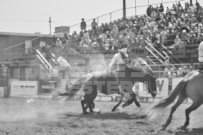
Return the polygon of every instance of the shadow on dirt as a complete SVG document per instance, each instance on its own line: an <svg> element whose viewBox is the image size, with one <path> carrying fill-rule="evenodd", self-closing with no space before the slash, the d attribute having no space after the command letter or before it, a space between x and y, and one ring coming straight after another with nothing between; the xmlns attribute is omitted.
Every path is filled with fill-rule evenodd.
<svg viewBox="0 0 203 135"><path fill-rule="evenodd" d="M203 133L203 127L201 128L194 128L183 130L178 130L178 128L175 132L175 135L202 135Z"/></svg>
<svg viewBox="0 0 203 135"><path fill-rule="evenodd" d="M134 114L133 115L125 113L121 112L123 113L116 112L116 113L105 112L107 113L102 113L98 114L94 113L95 114L74 114L70 113L64 114L64 117L62 118L71 118L69 117L84 118L96 119L100 119L104 120L106 119L119 120L126 119L130 120L139 119L143 119L147 117L146 115L142 115Z"/></svg>

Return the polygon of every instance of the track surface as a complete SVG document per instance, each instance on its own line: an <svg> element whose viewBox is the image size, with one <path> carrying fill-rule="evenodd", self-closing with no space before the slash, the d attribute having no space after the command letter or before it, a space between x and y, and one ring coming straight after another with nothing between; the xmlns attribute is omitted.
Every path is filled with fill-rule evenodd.
<svg viewBox="0 0 203 135"><path fill-rule="evenodd" d="M145 117L144 113L133 104L126 108L117 112L112 113L111 111L112 107L117 103L115 102L96 102L96 108L100 108L102 114L95 114L83 115L79 101L74 101L62 102L45 99L42 100L36 99L32 101L28 99L14 98L10 98L6 99L2 98L0 101L0 135L67 135L72 135L70 134L79 135L92 135L99 134L103 135L107 134L114 135L161 135L169 135L174 134L178 132L177 127L181 126L184 122L185 118L184 111L190 104L182 104L177 110L174 115L174 118L171 124L165 131L159 131L160 127L165 121L169 113L170 107L160 113L156 119L150 120L146 117ZM203 127L203 107L201 107L191 114L191 123L189 129L195 128L199 132L203 133L202 131ZM144 110L150 107L153 103L141 103ZM192 134L189 131L184 133Z"/></svg>

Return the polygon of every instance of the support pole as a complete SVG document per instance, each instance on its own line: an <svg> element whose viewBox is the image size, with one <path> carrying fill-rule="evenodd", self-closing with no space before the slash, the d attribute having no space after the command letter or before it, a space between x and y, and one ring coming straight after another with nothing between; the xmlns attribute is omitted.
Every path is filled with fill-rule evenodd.
<svg viewBox="0 0 203 135"><path fill-rule="evenodd" d="M49 20L49 24L50 36L51 34L51 21L52 23L51 18L50 16Z"/></svg>
<svg viewBox="0 0 203 135"><path fill-rule="evenodd" d="M123 0L123 19L126 19L126 0Z"/></svg>

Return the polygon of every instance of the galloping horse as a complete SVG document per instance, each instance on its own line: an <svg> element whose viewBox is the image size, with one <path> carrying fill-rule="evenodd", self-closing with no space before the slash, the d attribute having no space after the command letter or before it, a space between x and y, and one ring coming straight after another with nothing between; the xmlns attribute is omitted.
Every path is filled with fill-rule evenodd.
<svg viewBox="0 0 203 135"><path fill-rule="evenodd" d="M170 123L172 119L173 115L173 114L177 108L187 97L191 99L193 102L191 106L185 110L186 121L185 121L184 125L179 128L183 129L187 129L186 128L189 124L189 114L193 111L197 109L203 102L203 73L200 71L196 70L188 73L182 80L175 88L171 94L165 99L162 99L159 103L152 107L152 113L149 115L151 115L158 111L160 112L160 109L162 109L166 107L172 103L176 98L178 95L178 99L175 104L176 105L173 105L171 109L170 114L166 122L162 127L162 129L165 129Z"/></svg>
<svg viewBox="0 0 203 135"><path fill-rule="evenodd" d="M87 108L89 108L90 112L93 112L94 105L94 101L97 95L97 90L98 90L102 93L107 95L112 94L121 94L121 98L118 104L114 107L112 111L113 111L122 103L123 99L123 94L119 92L123 90L133 95L132 88L133 87L135 82L140 82L147 83L148 89L148 90L154 98L155 97L157 92L156 91L156 78L151 74L149 74L145 72L143 72L143 69L133 68L134 67L125 66L125 68L123 69L119 69L116 73L116 74L106 72L102 73L99 75L93 75L95 74L90 75L84 79L80 79L70 88L69 89L69 93L60 94L58 95L67 96L74 96L79 90L79 89L83 90L85 94L84 95L83 99L81 100L82 110L83 108L83 113L87 113ZM135 96L133 96L132 99L136 104L139 108L139 104Z"/></svg>

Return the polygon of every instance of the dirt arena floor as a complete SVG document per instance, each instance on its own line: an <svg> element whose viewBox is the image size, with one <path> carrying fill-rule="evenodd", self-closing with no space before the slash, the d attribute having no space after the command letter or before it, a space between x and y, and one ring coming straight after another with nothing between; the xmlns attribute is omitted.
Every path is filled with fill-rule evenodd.
<svg viewBox="0 0 203 135"><path fill-rule="evenodd" d="M64 102L57 100L58 101L47 99L38 99L6 98L2 98L0 101L0 135L73 135L125 135L154 135L189 134L193 134L192 131L183 132L176 129L184 123L185 118L184 113L185 108L187 108L190 104L182 104L177 110L174 116L174 118L171 124L165 131L159 131L160 127L165 121L167 117L169 112L169 108L160 113L156 119L151 120L144 116L144 110L150 107L153 103L141 103L143 110L137 109L137 107L133 104L123 109L113 113L111 111L112 107L117 103L115 102L96 102L96 108L100 108L101 112L100 114L93 114L83 115L79 101L72 101ZM203 134L203 107L200 108L191 114L191 125L187 128L195 130L199 132L199 134Z"/></svg>

